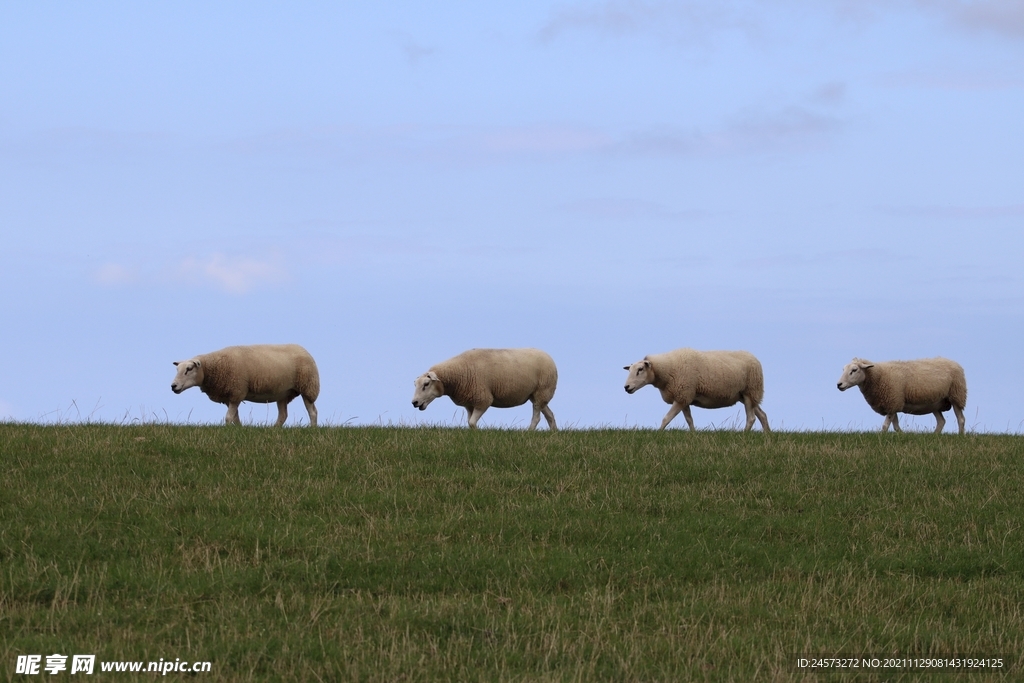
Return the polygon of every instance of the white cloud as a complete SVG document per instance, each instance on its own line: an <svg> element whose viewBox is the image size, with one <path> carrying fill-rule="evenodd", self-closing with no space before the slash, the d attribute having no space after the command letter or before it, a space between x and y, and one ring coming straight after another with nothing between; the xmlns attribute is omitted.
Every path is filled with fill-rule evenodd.
<svg viewBox="0 0 1024 683"><path fill-rule="evenodd" d="M93 275L95 281L100 284L107 286L116 286L132 284L138 282L139 278L137 269L132 267L126 267L116 263L107 263L96 270Z"/></svg>
<svg viewBox="0 0 1024 683"><path fill-rule="evenodd" d="M442 157L484 160L496 157L548 155L571 155L599 153L617 155L669 154L682 155L748 152L783 146L801 145L839 131L845 124L837 117L818 113L810 108L795 105L774 111L744 110L716 127L686 131L672 126L658 126L632 131L610 132L587 126L543 124L485 129L462 129L449 131L450 136L443 138L422 130L421 144L408 146L419 154L433 158ZM834 86L831 96L841 98L843 87Z"/></svg>
<svg viewBox="0 0 1024 683"><path fill-rule="evenodd" d="M880 20L884 14L908 9L933 13L943 18L958 30L994 34L1016 40L1024 39L1024 3L1019 0L830 0L810 4L802 0L775 0L747 3L736 0L699 1L695 0L663 0L656 2L640 0L611 0L600 4L574 4L561 7L541 28L538 35L541 42L549 42L571 32L586 31L617 37L645 33L679 44L705 43L717 34L727 31L739 31L750 38L763 37L770 23L769 13L786 7L804 14L815 11L830 13L843 24L862 25Z"/></svg>
<svg viewBox="0 0 1024 683"><path fill-rule="evenodd" d="M641 0L608 1L598 5L579 4L565 7L556 12L540 30L537 37L543 42L549 42L571 31L595 31L601 34L619 36L637 33L652 33L672 42L688 44L705 42L713 34L726 30L740 30L749 35L760 33L759 23L746 13L739 10L735 3L721 2L645 2Z"/></svg>
<svg viewBox="0 0 1024 683"><path fill-rule="evenodd" d="M208 256L187 256L173 265L167 264L162 267L140 269L137 265L127 266L112 262L104 264L92 273L92 281L107 287L166 284L168 280L187 283L196 286L211 286L233 294L243 294L255 288L277 285L288 280L288 272L277 257L269 258L258 258L249 256L215 253Z"/></svg>
<svg viewBox="0 0 1024 683"><path fill-rule="evenodd" d="M918 0L919 5L943 13L955 27L971 31L978 31L997 34L1014 39L1024 39L1024 3L1019 0Z"/></svg>
<svg viewBox="0 0 1024 683"><path fill-rule="evenodd" d="M638 34L653 35L668 42L682 45L705 44L714 36L723 32L737 31L751 38L762 35L761 23L752 12L733 2L645 2L641 0L608 1L598 5L577 4L564 7L557 11L541 29L538 35L541 42L550 42L565 34L577 31L589 31L614 37Z"/></svg>
<svg viewBox="0 0 1024 683"><path fill-rule="evenodd" d="M542 122L511 126L387 126L356 129L297 129L268 136L239 139L228 147L237 153L251 155L284 153L311 160L352 163L368 160L394 159L436 163L488 163L514 158L562 157L590 154L683 154L757 151L764 148L805 143L842 130L844 123L838 116L818 112L823 107L835 110L845 96L845 84L835 82L824 84L807 98L808 106L794 105L770 111L755 109L743 110L716 126L687 130L672 126L651 126L644 129L614 131L587 124Z"/></svg>
<svg viewBox="0 0 1024 683"><path fill-rule="evenodd" d="M276 262L243 256L227 256L219 253L205 258L190 256L181 261L177 270L178 278L196 285L213 285L220 289L235 294L243 294L257 287L277 285L288 279L288 272Z"/></svg>
<svg viewBox="0 0 1024 683"><path fill-rule="evenodd" d="M957 29L966 31L991 33L1014 39L1024 39L1024 3L1019 0L902 0L832 0L833 9L839 17L845 20L854 19L861 23L878 20L881 14L888 11L903 11L909 7L941 16ZM827 6L827 2L820 5Z"/></svg>
<svg viewBox="0 0 1024 683"><path fill-rule="evenodd" d="M579 5L561 8L542 28L539 35L542 41L550 41L569 31L576 30L594 30L614 34L622 34L636 31L652 22L655 15L663 13L663 9L659 10L656 6L640 2L617 3L610 2L597 6L587 6Z"/></svg>
<svg viewBox="0 0 1024 683"><path fill-rule="evenodd" d="M748 111L736 117L719 128L707 132L701 131L688 132L670 129L654 129L634 134L619 146L624 151L634 153L655 153L678 155L757 152L787 146L801 146L821 140L824 136L838 132L845 124L836 117L823 115L799 106L792 106L775 112Z"/></svg>

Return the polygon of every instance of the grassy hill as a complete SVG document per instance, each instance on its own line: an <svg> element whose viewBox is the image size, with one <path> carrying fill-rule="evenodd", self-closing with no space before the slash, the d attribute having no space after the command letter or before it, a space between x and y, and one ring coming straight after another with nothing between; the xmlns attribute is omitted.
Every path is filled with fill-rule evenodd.
<svg viewBox="0 0 1024 683"><path fill-rule="evenodd" d="M540 432L417 428L272 429L147 425L133 427L0 425L0 680L32 680L14 673L19 654L97 654L97 660L210 661L200 680L413 681L464 680L818 680L794 666L797 654L945 655L1004 656L1003 675L950 673L946 680L994 680L1024 676L1024 437L913 434L596 431ZM899 671L858 671L849 680L899 680Z"/></svg>

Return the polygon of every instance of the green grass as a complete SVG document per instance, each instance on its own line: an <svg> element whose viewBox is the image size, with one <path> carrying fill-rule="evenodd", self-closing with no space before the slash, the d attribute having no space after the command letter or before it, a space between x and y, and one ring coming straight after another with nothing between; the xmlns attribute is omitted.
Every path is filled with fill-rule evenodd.
<svg viewBox="0 0 1024 683"><path fill-rule="evenodd" d="M213 662L203 680L371 681L820 680L793 668L796 653L1003 655L1009 657L1004 675L956 673L927 680L992 680L1024 677L1024 439L1017 436L610 431L542 432L424 428L286 429L164 426L43 426L0 423L0 680L34 680L14 673L17 654L97 654L99 660L200 660ZM848 680L920 680L921 676L861 672ZM133 675L96 673L128 681Z"/></svg>

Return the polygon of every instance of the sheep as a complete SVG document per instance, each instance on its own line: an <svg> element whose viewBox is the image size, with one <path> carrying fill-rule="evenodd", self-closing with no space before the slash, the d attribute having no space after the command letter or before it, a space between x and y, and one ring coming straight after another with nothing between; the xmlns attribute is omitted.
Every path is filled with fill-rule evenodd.
<svg viewBox="0 0 1024 683"><path fill-rule="evenodd" d="M953 407L961 435L965 433L965 419L963 413L967 396L967 386L963 368L958 363L945 358L938 357L929 359L875 363L859 358L846 365L837 384L838 390L843 391L853 386L859 386L866 401L873 410L886 417L881 428L884 434L891 424L896 432L901 432L897 414L901 412L913 415L934 414L937 422L935 433L941 433L946 423L942 413Z"/></svg>
<svg viewBox="0 0 1024 683"><path fill-rule="evenodd" d="M412 406L422 411L436 398L447 395L457 405L466 408L469 428L476 429L480 418L489 407L508 408L522 405L528 400L533 403L533 414L529 429L536 430L542 412L551 431L557 431L555 417L548 405L555 392L557 381L557 370L553 360L546 352L531 348L513 349L472 349L431 367L428 371L416 379Z"/></svg>
<svg viewBox="0 0 1024 683"><path fill-rule="evenodd" d="M628 372L625 390L630 395L650 383L660 390L663 400L672 406L661 423L661 431L682 411L690 430L696 430L690 411L690 405L710 409L728 407L742 401L746 412L745 432L751 430L756 416L765 432L771 432L765 412L759 407L764 395L762 366L756 357L745 351L699 351L688 348L681 348L667 353L650 355L631 365L623 367Z"/></svg>
<svg viewBox="0 0 1024 683"><path fill-rule="evenodd" d="M188 360L173 362L178 371L171 385L172 392L178 394L196 385L212 400L228 406L225 422L229 424L241 424L238 414L239 405L244 401L259 403L277 402L278 416L275 426L282 426L287 418L287 404L297 396L302 396L312 428L317 425L317 411L314 403L319 395L320 383L317 365L311 355L301 346L295 344L272 345L231 346L214 352L200 355Z"/></svg>

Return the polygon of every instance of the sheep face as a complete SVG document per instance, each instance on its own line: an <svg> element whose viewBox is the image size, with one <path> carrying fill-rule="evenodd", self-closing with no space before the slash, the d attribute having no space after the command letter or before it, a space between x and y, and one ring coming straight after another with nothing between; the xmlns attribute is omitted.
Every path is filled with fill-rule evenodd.
<svg viewBox="0 0 1024 683"><path fill-rule="evenodd" d="M424 411L431 401L443 395L444 392L443 385L436 373L431 371L424 374L417 378L414 382L415 389L412 401L412 406Z"/></svg>
<svg viewBox="0 0 1024 683"><path fill-rule="evenodd" d="M866 377L866 369L873 367L873 363L856 358L850 363L845 366L837 384L838 390L843 391L849 388L859 385L865 381Z"/></svg>
<svg viewBox="0 0 1024 683"><path fill-rule="evenodd" d="M644 359L624 368L628 371L627 380L624 387L627 394L633 394L639 389L653 382L654 380L654 374L649 360Z"/></svg>
<svg viewBox="0 0 1024 683"><path fill-rule="evenodd" d="M177 373L171 385L172 390L175 394L179 394L192 387L201 385L204 378L204 373L201 362L195 358L187 361L176 362L172 363L177 367Z"/></svg>

